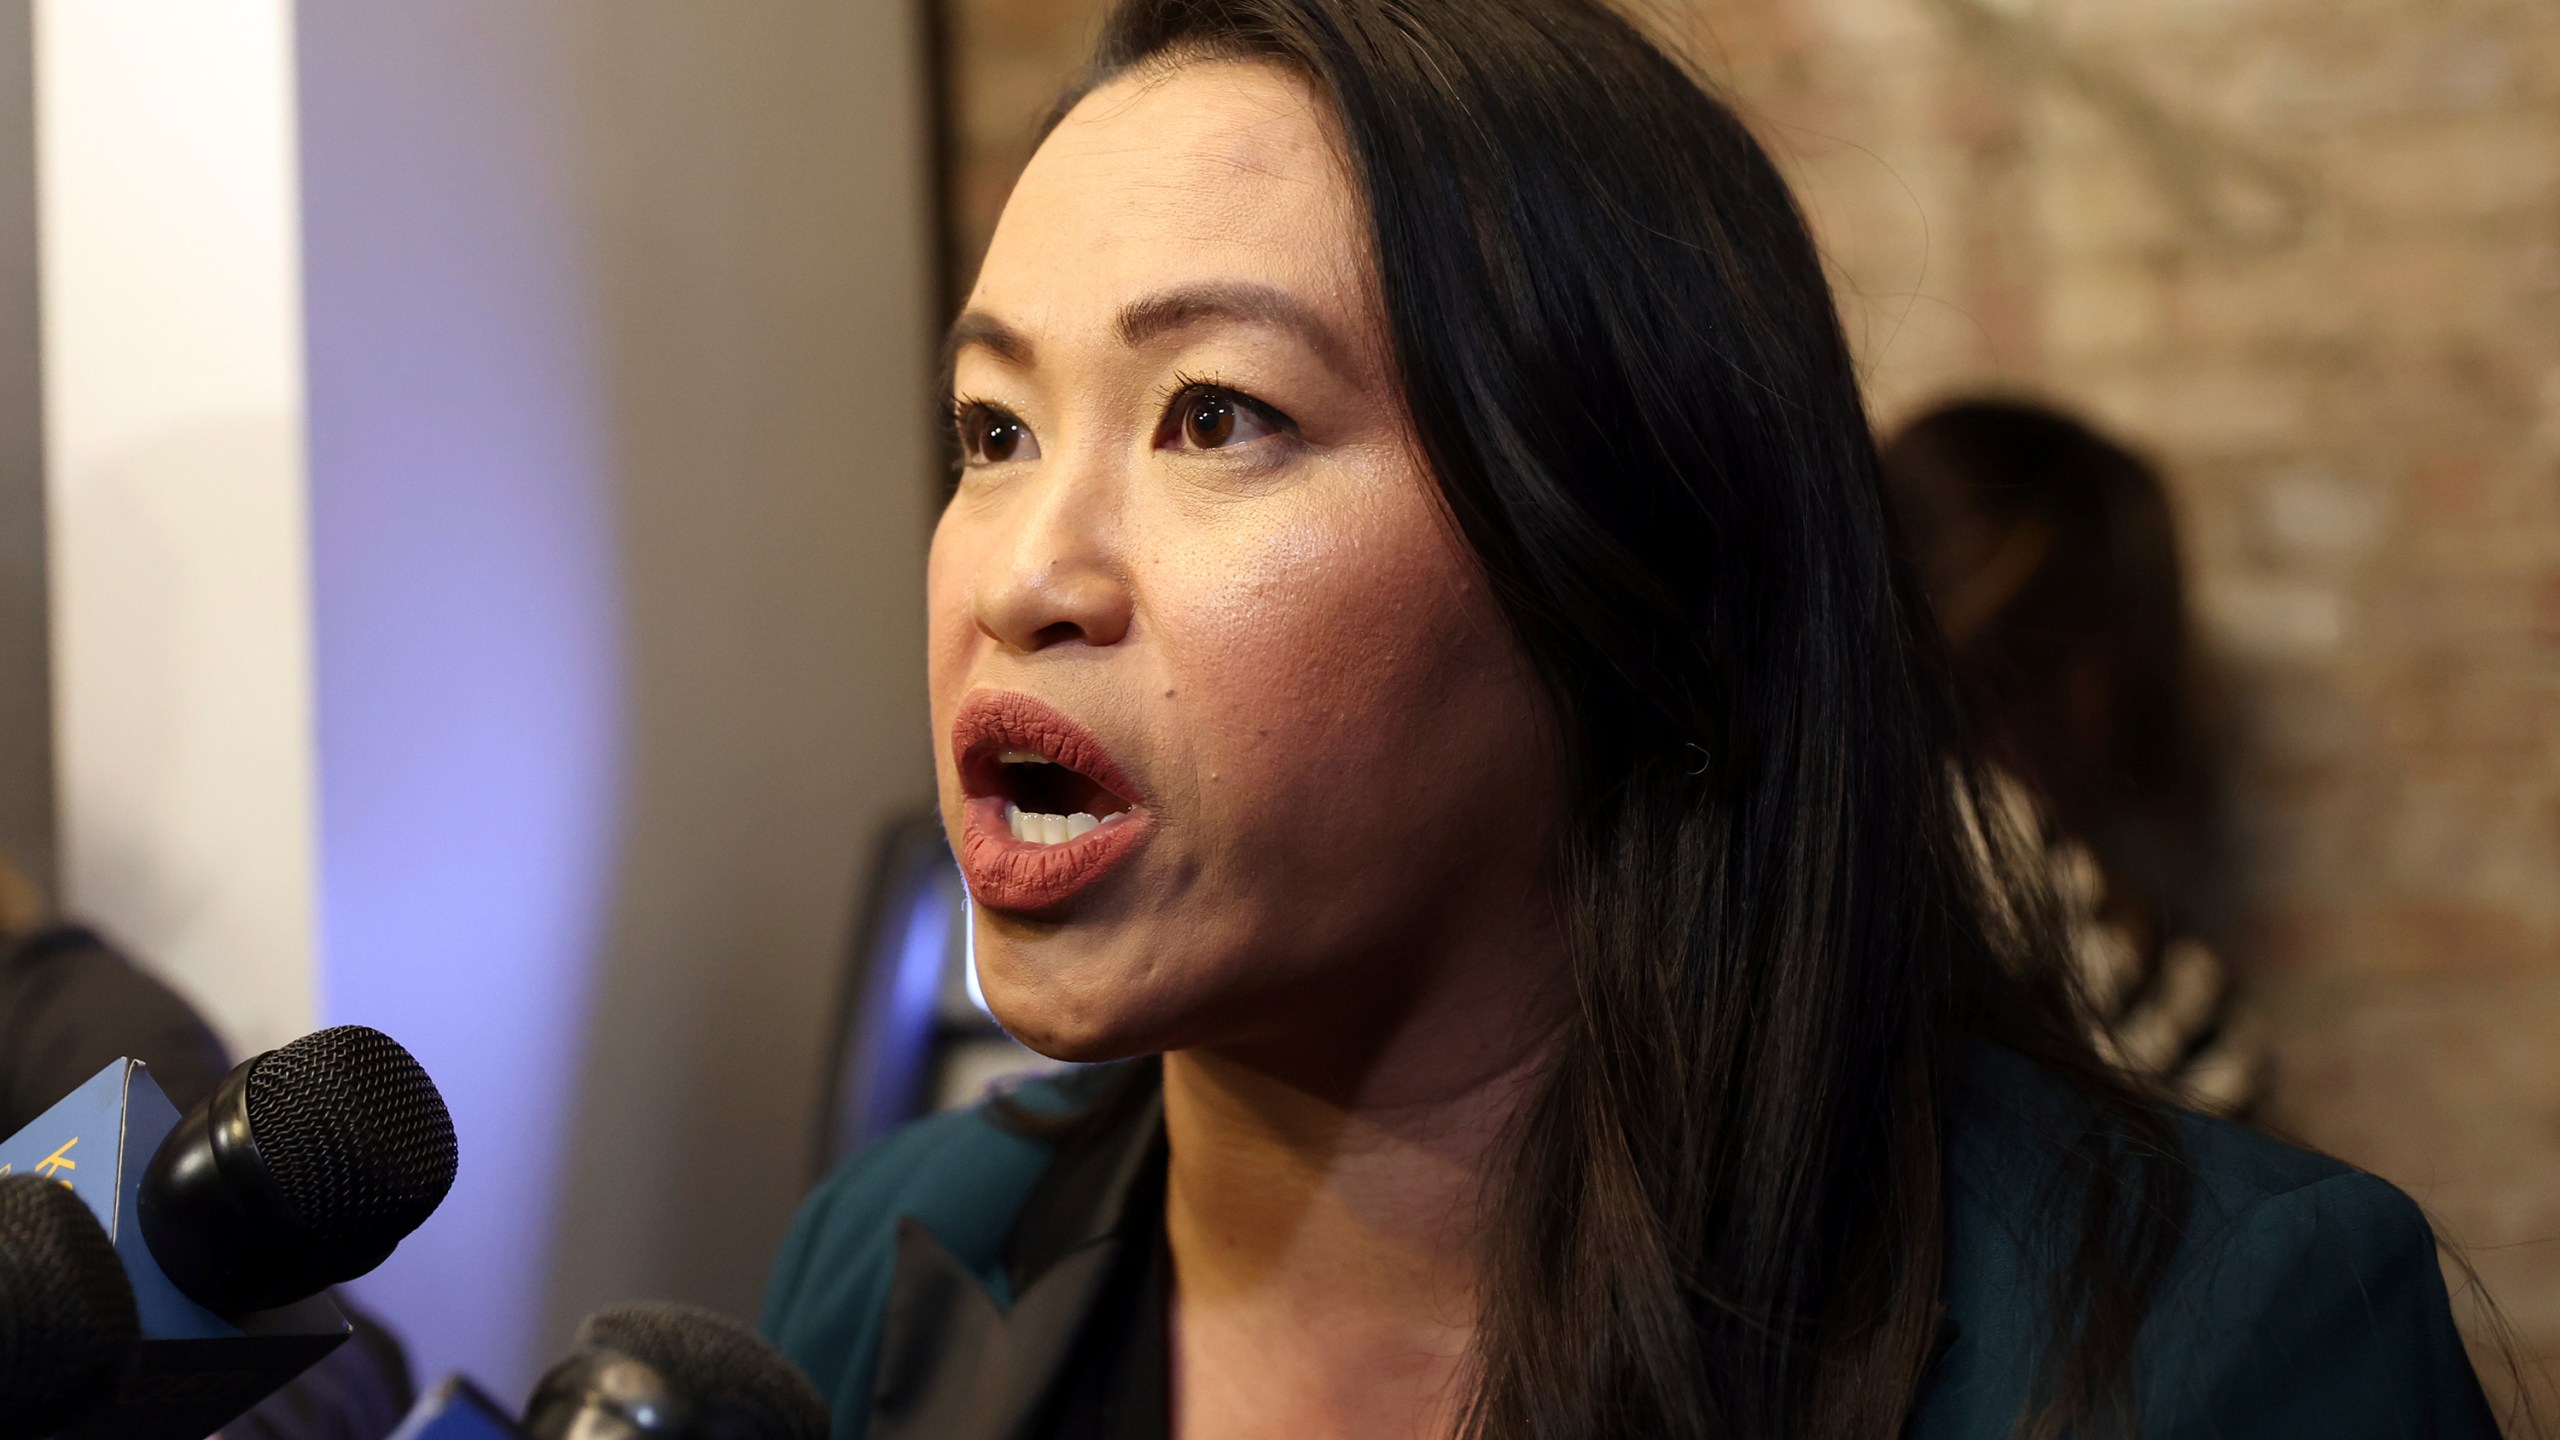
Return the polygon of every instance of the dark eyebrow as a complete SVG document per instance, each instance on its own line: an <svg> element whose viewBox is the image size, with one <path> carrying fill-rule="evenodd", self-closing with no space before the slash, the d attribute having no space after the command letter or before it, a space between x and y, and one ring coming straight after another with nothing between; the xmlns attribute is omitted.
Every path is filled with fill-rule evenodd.
<svg viewBox="0 0 2560 1440"><path fill-rule="evenodd" d="M1350 351L1337 334L1310 307L1283 289L1249 282L1215 282L1174 288L1131 303L1120 311L1116 325L1124 342L1134 347L1195 326L1218 322L1277 327L1297 335L1331 368L1348 377L1354 373ZM1034 346L1028 337L988 312L973 309L962 312L951 325L944 344L945 373L961 351L974 345L1019 368L1034 364Z"/></svg>
<svg viewBox="0 0 2560 1440"><path fill-rule="evenodd" d="M1121 311L1117 323L1123 340L1133 346L1194 326L1218 321L1275 327L1295 333L1328 366L1347 378L1355 373L1350 350L1310 307L1283 289L1247 282L1220 282L1178 287L1132 303Z"/></svg>
<svg viewBox="0 0 2560 1440"><path fill-rule="evenodd" d="M1016 367L1029 367L1033 362L1033 346L1028 338L992 315L979 310L965 310L953 321L944 343L944 369L946 378L960 351L972 346L984 348Z"/></svg>

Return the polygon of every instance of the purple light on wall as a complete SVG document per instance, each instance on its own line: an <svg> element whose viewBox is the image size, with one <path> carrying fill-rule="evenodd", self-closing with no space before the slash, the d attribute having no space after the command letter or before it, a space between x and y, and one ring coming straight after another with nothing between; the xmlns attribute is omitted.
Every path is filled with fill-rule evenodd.
<svg viewBox="0 0 2560 1440"><path fill-rule="evenodd" d="M937 1022L936 1008L946 963L953 908L947 888L928 872L912 887L898 945L888 1005L872 1022L865 1058L875 1079L862 1139L867 1142L912 1117L925 1083Z"/></svg>
<svg viewBox="0 0 2560 1440"><path fill-rule="evenodd" d="M538 1331L594 962L609 902L616 837L621 695L611 453L584 275L573 122L559 84L569 70L542 8L479 3L421 6L306 0L297 7L308 352L322 1008L328 1023L368 1022L403 1040L436 1078L457 1120L461 1173L446 1205L356 1292L406 1338L422 1380L463 1368L504 1396L520 1396L547 1338Z"/></svg>

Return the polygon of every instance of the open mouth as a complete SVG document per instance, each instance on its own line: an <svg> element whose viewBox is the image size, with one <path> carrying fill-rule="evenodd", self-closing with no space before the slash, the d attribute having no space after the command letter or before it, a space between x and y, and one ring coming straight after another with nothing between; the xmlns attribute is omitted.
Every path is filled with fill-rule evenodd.
<svg viewBox="0 0 2560 1440"><path fill-rule="evenodd" d="M974 899L998 909L1033 911L1052 909L1099 881L1142 845L1152 823L1143 798L1095 735L1051 705L1016 692L972 692L954 717L951 741L964 798L960 859Z"/></svg>
<svg viewBox="0 0 2560 1440"><path fill-rule="evenodd" d="M980 765L990 793L1004 801L1004 823L1014 839L1036 844L1057 845L1079 838L1104 824L1123 818L1131 803L1100 782L1037 750L1010 746L995 753L992 766Z"/></svg>

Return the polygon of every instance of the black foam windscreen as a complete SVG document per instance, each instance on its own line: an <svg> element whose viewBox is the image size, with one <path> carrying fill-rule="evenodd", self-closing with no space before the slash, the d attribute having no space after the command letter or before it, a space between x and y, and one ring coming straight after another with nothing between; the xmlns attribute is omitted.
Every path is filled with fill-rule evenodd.
<svg viewBox="0 0 2560 1440"><path fill-rule="evenodd" d="M136 1350L140 1330L133 1292L111 1240L85 1202L56 1180L26 1175L0 1177L0 1440L32 1440L55 1433L84 1408L110 1395Z"/></svg>
<svg viewBox="0 0 2560 1440"><path fill-rule="evenodd" d="M798 1366L749 1329L715 1312L675 1302L627 1303L594 1313L582 1324L577 1339L580 1347L618 1352L657 1370L698 1410L727 1421L713 1428L759 1440L827 1440L830 1422L824 1398Z"/></svg>
<svg viewBox="0 0 2560 1440"><path fill-rule="evenodd" d="M247 1075L248 1124L278 1189L303 1224L316 1235L355 1251L387 1250L421 1224L440 1204L457 1174L458 1150L451 1118L437 1089L417 1061L391 1037L365 1026L338 1026L305 1035L260 1058Z"/></svg>

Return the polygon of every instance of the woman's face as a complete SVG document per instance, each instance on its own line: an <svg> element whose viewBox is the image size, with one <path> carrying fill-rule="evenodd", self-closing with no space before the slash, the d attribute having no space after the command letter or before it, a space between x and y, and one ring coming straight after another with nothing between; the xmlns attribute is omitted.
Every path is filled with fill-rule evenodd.
<svg viewBox="0 0 2560 1440"><path fill-rule="evenodd" d="M935 533L930 566L930 671L942 812L977 902L975 952L990 1007L1024 1041L1059 1058L1098 1059L1195 1046L1307 1043L1386 1024L1437 988L1502 989L1545 928L1545 866L1556 801L1533 680L1414 448L1383 344L1363 220L1318 101L1277 67L1219 61L1111 83L1082 101L1042 146L1015 188L953 339L963 474Z"/></svg>

